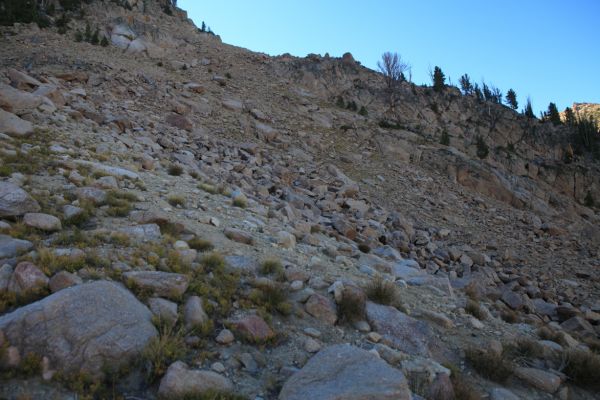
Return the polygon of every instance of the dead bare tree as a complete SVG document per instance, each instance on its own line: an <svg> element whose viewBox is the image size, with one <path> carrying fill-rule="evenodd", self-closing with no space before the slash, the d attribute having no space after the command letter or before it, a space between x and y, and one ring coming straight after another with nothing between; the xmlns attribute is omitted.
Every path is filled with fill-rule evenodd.
<svg viewBox="0 0 600 400"><path fill-rule="evenodd" d="M401 82L405 80L404 72L410 70L409 64L403 61L397 53L386 52L382 55L382 59L377 64L379 70L384 75L390 108L394 108L397 99L396 96L396 92Z"/></svg>

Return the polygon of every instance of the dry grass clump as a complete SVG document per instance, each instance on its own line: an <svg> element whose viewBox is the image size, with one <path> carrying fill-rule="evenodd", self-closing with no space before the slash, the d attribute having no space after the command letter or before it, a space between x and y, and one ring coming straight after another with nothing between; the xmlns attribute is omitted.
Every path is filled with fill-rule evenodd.
<svg viewBox="0 0 600 400"><path fill-rule="evenodd" d="M565 358L566 362L565 363L566 365L563 371L576 385L587 388L592 389L596 391L600 391L600 356L591 352L583 350L574 349L566 352Z"/></svg>
<svg viewBox="0 0 600 400"><path fill-rule="evenodd" d="M164 374L171 363L181 358L185 355L185 350L184 331L180 328L173 327L166 323L162 323L158 318L154 320L159 332L159 336L152 339L144 350L142 354L143 365L147 373L147 377L150 382L154 382Z"/></svg>
<svg viewBox="0 0 600 400"><path fill-rule="evenodd" d="M364 320L365 314L365 297L359 294L348 290L343 292L341 300L338 302L337 306L338 316L341 321L345 321L350 323L362 320Z"/></svg>
<svg viewBox="0 0 600 400"><path fill-rule="evenodd" d="M566 342L563 336L560 332L554 331L547 327L541 327L537 332L539 338L543 340L546 340L554 342L564 346L566 345Z"/></svg>
<svg viewBox="0 0 600 400"><path fill-rule="evenodd" d="M184 207L186 203L186 201L184 197L180 195L170 195L167 200L170 205L174 207Z"/></svg>
<svg viewBox="0 0 600 400"><path fill-rule="evenodd" d="M465 351L466 359L476 372L480 375L486 378L500 383L505 382L512 373L513 367L511 363L505 358L504 354L499 354L491 350L476 348L470 348Z"/></svg>
<svg viewBox="0 0 600 400"><path fill-rule="evenodd" d="M513 324L519 322L519 317L517 313L515 311L511 310L505 310L503 311L502 311L500 316L502 320L508 323Z"/></svg>
<svg viewBox="0 0 600 400"><path fill-rule="evenodd" d="M167 170L169 175L174 176L179 176L183 174L183 167L177 164L170 164Z"/></svg>
<svg viewBox="0 0 600 400"><path fill-rule="evenodd" d="M127 216L132 209L131 203L139 200L134 194L126 192L113 190L113 191L108 192L106 202L109 206L107 213L109 216L118 217L123 217Z"/></svg>
<svg viewBox="0 0 600 400"><path fill-rule="evenodd" d="M250 294L249 299L255 304L260 307L264 307L266 311L271 313L277 311L283 315L287 315L291 314L292 306L287 300L287 294L285 289L279 284L273 282L268 284L264 284L253 290Z"/></svg>
<svg viewBox="0 0 600 400"><path fill-rule="evenodd" d="M484 320L486 318L486 314L481 307L478 301L472 300L473 299L468 299L465 307L465 311L480 320Z"/></svg>
<svg viewBox="0 0 600 400"><path fill-rule="evenodd" d="M213 244L209 241L198 237L195 237L187 241L189 247L200 252L204 252L212 250L214 248Z"/></svg>
<svg viewBox="0 0 600 400"><path fill-rule="evenodd" d="M280 260L274 259L267 259L262 262L259 268L259 273L263 275L282 275L284 272L283 266Z"/></svg>
<svg viewBox="0 0 600 400"><path fill-rule="evenodd" d="M544 349L542 345L536 341L528 338L521 338L517 340L509 343L504 346L506 356L517 363L525 362L525 361L536 358L544 358Z"/></svg>
<svg viewBox="0 0 600 400"><path fill-rule="evenodd" d="M198 186L198 188L210 194L217 194L218 192L218 188L213 185L212 185L205 183L200 183Z"/></svg>
<svg viewBox="0 0 600 400"><path fill-rule="evenodd" d="M58 271L63 270L73 273L85 267L86 265L86 256L84 255L79 256L63 255L57 255L54 251L47 249L39 249L39 257L37 261L37 265L47 276L51 276Z"/></svg>
<svg viewBox="0 0 600 400"><path fill-rule="evenodd" d="M394 283L390 281L383 279L381 276L377 276L368 284L365 291L368 298L372 301L380 304L393 306L397 306L399 302L399 296L398 289Z"/></svg>

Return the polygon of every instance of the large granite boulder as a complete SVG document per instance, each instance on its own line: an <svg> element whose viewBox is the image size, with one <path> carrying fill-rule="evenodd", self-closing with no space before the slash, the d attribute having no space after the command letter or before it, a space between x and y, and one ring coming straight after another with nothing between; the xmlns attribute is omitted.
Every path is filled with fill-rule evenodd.
<svg viewBox="0 0 600 400"><path fill-rule="evenodd" d="M411 399L407 381L402 372L394 368L371 352L346 344L329 346L322 350L308 361L306 365L286 382L279 395L279 400L340 400L344 399L359 400L369 400L373 399L386 400L406 400Z"/></svg>
<svg viewBox="0 0 600 400"><path fill-rule="evenodd" d="M51 367L67 373L84 372L98 376L102 374L103 366L108 365L115 368L126 364L140 354L150 340L157 335L157 331L151 321L152 313L127 290L122 285L105 281L97 281L61 290L39 301L20 308L9 314L0 317L0 331L4 332L11 346L16 346L22 355L31 352L50 358Z"/></svg>

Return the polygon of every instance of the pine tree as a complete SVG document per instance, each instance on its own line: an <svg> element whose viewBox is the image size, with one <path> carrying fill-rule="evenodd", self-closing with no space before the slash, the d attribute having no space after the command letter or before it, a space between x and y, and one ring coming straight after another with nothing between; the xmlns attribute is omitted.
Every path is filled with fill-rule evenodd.
<svg viewBox="0 0 600 400"><path fill-rule="evenodd" d="M493 101L493 95L491 90L489 86L484 82L482 82L482 88L483 96L485 101Z"/></svg>
<svg viewBox="0 0 600 400"><path fill-rule="evenodd" d="M436 91L441 92L444 90L445 86L445 76L440 67L436 66L435 65L434 71L432 76L433 84L433 89Z"/></svg>
<svg viewBox="0 0 600 400"><path fill-rule="evenodd" d="M573 111L570 107L566 107L564 113L565 118L564 118L566 125L570 126L574 126L576 123L576 119L575 115Z"/></svg>
<svg viewBox="0 0 600 400"><path fill-rule="evenodd" d="M109 44L108 40L106 36L103 36L102 40L101 38L100 44L102 47L106 47L110 45Z"/></svg>
<svg viewBox="0 0 600 400"><path fill-rule="evenodd" d="M535 114L534 114L531 102L531 100L528 96L527 101L524 111L523 109L523 113L526 117L531 118L535 118Z"/></svg>
<svg viewBox="0 0 600 400"><path fill-rule="evenodd" d="M459 78L459 83L463 92L464 95L468 95L472 94L474 89L469 76L468 74L465 74Z"/></svg>
<svg viewBox="0 0 600 400"><path fill-rule="evenodd" d="M552 102L550 102L548 108L548 110L546 114L547 120L551 122L555 125L560 125L562 122L560 118L560 115L557 108L556 104Z"/></svg>
<svg viewBox="0 0 600 400"><path fill-rule="evenodd" d="M509 89L506 95L506 104L509 106L514 110L518 109L518 104L515 91L513 89Z"/></svg>
<svg viewBox="0 0 600 400"><path fill-rule="evenodd" d="M89 24L87 24L85 30L84 36L84 40L87 42L90 42L92 37L92 35L91 28Z"/></svg>
<svg viewBox="0 0 600 400"><path fill-rule="evenodd" d="M205 22L203 21L202 20L201 31L202 32L206 32L207 27L206 26Z"/></svg>

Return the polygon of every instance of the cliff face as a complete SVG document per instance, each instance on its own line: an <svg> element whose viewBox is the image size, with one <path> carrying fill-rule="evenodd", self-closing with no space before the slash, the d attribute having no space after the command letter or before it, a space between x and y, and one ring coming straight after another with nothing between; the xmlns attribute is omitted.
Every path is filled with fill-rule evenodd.
<svg viewBox="0 0 600 400"><path fill-rule="evenodd" d="M351 58L270 56L222 43L218 36L198 30L183 11L163 1L92 2L70 16L65 33L24 24L1 28L0 58L0 301L0 368L18 368L30 351L39 357L44 380L67 374L75 364L99 378L103 371L141 357L129 375L118 375L107 392L146 398L206 395L207 389L239 393L250 398L360 398L407 398L409 391L436 399L434 392L470 389L480 397L498 393L469 350L485 349L503 356L520 378L505 384L517 397L541 399L568 391L582 398L594 398L556 370L572 349L588 349L600 332L599 219L592 200L600 198L598 165L588 153L572 154L570 128L527 118L503 106L465 95L452 86L440 92L405 82L398 87L396 107L390 108L383 77ZM31 381L0 373L0 397L13 398L17 393L46 398L67 397L84 382L43 381L35 369ZM519 338L544 346L544 354L508 356ZM102 287L117 296L120 303L101 298ZM55 316L65 300L71 305L68 314ZM94 32L107 46L91 44ZM135 324L127 320L127 310L135 310ZM49 329L28 329L31 320ZM141 328L144 343L134 342ZM465 365L451 371L441 365ZM551 334L536 336L543 326Z"/></svg>

